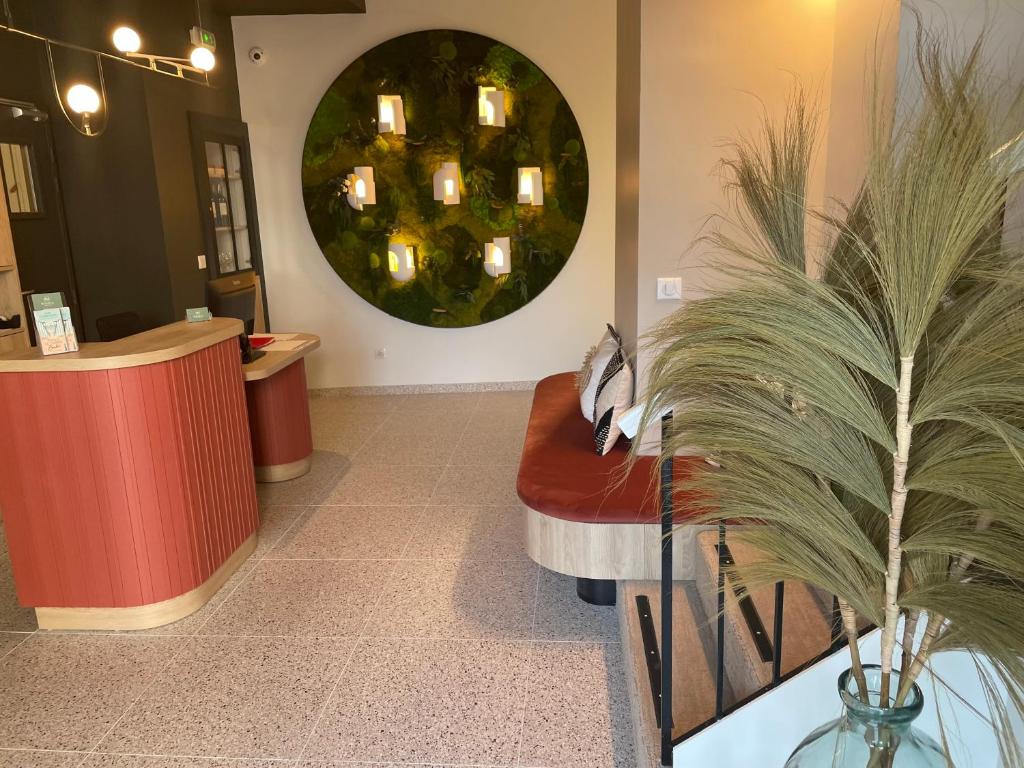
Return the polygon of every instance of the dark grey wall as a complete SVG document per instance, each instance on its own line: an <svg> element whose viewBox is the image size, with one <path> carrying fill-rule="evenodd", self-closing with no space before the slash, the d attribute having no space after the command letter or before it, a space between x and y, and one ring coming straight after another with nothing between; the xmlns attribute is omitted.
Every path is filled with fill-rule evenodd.
<svg viewBox="0 0 1024 768"><path fill-rule="evenodd" d="M104 66L108 96L108 127L100 138L81 137L64 119L55 100L41 43L0 30L0 96L34 102L50 113L72 256L87 339L95 338L95 318L125 310L137 311L148 323L159 324L183 317L184 307L202 304L206 272L198 269L196 256L204 250L193 176L187 112L194 111L240 118L230 20L201 0L202 25L216 33L218 44L217 68L209 75L213 88L200 87L109 61ZM111 52L110 32L122 22L133 26L143 38L143 50L170 56L187 56L189 27L196 23L195 0L10 0L14 25L36 33ZM78 78L96 84L95 64L88 54L55 49L56 70L62 91Z"/></svg>

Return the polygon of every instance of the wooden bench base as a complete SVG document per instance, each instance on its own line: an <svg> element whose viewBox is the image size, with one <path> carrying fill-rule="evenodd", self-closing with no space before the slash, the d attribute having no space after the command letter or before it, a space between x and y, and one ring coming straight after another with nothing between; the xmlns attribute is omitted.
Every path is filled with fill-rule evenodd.
<svg viewBox="0 0 1024 768"><path fill-rule="evenodd" d="M599 580L660 580L661 529L659 524L617 523L596 523L569 521L547 515L524 505L526 519L527 551L533 561L552 571L580 578ZM673 580L690 580L695 579L696 533L704 527L688 525L675 525L673 537Z"/></svg>

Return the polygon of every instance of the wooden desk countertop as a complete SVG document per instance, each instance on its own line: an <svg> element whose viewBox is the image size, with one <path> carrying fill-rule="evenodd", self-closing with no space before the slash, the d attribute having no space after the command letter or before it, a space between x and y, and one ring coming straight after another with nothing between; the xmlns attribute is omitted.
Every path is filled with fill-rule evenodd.
<svg viewBox="0 0 1024 768"><path fill-rule="evenodd" d="M78 352L44 356L35 348L0 354L0 372L43 372L104 370L143 366L177 359L239 335L244 331L242 321L231 318L214 318L206 322L194 323L180 321L111 342L82 343Z"/></svg>
<svg viewBox="0 0 1024 768"><path fill-rule="evenodd" d="M295 349L275 351L266 347L260 349L266 354L253 362L242 366L245 382L256 381L268 378L316 349L320 347L320 338L314 334L300 333L272 333L256 335L287 336L292 337L287 341L302 342L301 346Z"/></svg>

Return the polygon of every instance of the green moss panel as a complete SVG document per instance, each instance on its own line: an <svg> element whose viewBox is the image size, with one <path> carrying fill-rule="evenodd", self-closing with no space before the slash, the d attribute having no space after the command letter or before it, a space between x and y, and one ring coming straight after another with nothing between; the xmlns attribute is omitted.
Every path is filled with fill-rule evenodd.
<svg viewBox="0 0 1024 768"><path fill-rule="evenodd" d="M327 89L310 122L303 151L302 182L305 207L313 234L333 270L359 296L390 315L417 324L436 327L465 327L493 321L520 309L551 284L573 252L586 214L589 176L586 151L580 128L565 98L542 70L519 52L488 37L460 31L434 30L403 35L372 48L349 65ZM377 202L355 211L346 200L348 177L356 166L373 167ZM401 95L406 119L406 135L377 132L377 95ZM478 124L478 86L491 86L505 91L506 123L504 127ZM433 175L445 161L459 163L460 204L447 205L433 199ZM484 244L498 237L511 237L511 272L494 279L484 271ZM395 281L388 269L389 241L416 246L416 276L405 282ZM544 204L539 207L517 203L519 167L540 167L543 176Z"/></svg>

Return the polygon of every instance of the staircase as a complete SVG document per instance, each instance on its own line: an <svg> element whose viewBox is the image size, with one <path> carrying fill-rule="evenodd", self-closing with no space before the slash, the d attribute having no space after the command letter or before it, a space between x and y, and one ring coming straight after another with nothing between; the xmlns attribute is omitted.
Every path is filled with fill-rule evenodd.
<svg viewBox="0 0 1024 768"><path fill-rule="evenodd" d="M795 582L786 582L781 590L772 586L739 598L730 579L725 579L724 610L719 620L719 531L705 531L696 536L696 580L673 582L672 663L672 739L675 744L722 717L834 649L832 627L833 597ZM621 582L617 604L629 659L627 666L639 765L644 768L660 765L661 732L657 706L661 653L660 582ZM723 559L733 558L739 566L756 558L757 551L724 532ZM722 627L723 662L720 693L718 684L718 631ZM775 619L777 601L781 596L782 622L777 627ZM781 638L781 657L776 661L776 644Z"/></svg>

